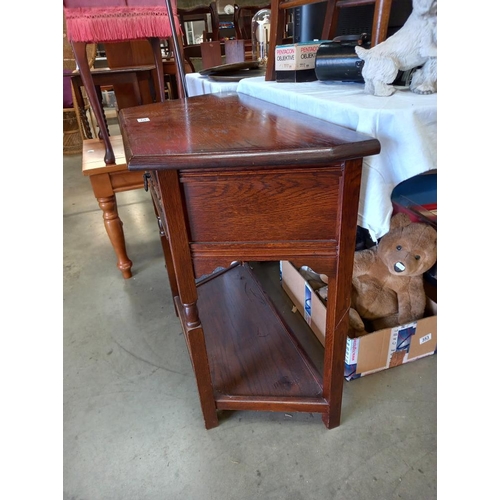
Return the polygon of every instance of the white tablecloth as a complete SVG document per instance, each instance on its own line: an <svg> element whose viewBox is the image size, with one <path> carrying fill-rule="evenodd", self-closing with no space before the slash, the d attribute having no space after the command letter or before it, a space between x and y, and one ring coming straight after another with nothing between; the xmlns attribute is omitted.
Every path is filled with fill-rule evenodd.
<svg viewBox="0 0 500 500"><path fill-rule="evenodd" d="M238 82L218 82L210 80L206 76L202 76L198 73L189 73L185 75L186 77L186 89L189 97L213 93L218 93L226 91L236 91L238 86Z"/></svg>
<svg viewBox="0 0 500 500"><path fill-rule="evenodd" d="M314 81L303 83L266 82L263 77L245 78L238 83L212 82L196 74L187 74L188 80L196 94L190 92L189 96L232 90L252 96L365 133L378 139L381 144L381 154L365 158L363 169L358 218L358 224L368 230L375 241L388 231L392 213L391 192L397 184L420 173L437 168L437 95L415 95L407 89L401 89L389 97L377 97L364 94L364 84Z"/></svg>

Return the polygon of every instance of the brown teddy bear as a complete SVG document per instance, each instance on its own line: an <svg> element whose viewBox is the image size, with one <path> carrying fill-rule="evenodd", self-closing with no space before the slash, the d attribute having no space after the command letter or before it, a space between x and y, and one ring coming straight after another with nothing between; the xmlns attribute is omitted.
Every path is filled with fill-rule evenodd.
<svg viewBox="0 0 500 500"><path fill-rule="evenodd" d="M433 266L437 259L437 231L429 224L412 222L406 213L398 213L392 217L389 232L382 237L377 245L371 248L355 252L353 272L350 318L350 336L357 337L363 335L363 320L377 330L401 325L421 319L424 315L426 300L423 282L423 274Z"/></svg>

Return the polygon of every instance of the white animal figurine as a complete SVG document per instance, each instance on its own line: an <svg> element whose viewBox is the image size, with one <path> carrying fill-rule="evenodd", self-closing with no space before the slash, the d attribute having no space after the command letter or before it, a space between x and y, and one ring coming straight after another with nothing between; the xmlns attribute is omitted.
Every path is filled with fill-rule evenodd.
<svg viewBox="0 0 500 500"><path fill-rule="evenodd" d="M369 49L358 46L355 49L358 57L364 61L362 73L365 83L365 92L377 96L390 96L397 90L391 85L396 78L399 70L406 71L418 68L412 75L410 90L417 94L431 94L437 92L437 0L413 0L413 9L405 24L393 35L382 42Z"/></svg>

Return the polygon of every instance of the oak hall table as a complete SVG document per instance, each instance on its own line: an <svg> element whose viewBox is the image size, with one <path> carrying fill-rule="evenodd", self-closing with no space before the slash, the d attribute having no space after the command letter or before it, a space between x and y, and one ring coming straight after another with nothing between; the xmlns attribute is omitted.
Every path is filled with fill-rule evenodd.
<svg viewBox="0 0 500 500"><path fill-rule="evenodd" d="M163 248L168 254L170 284L193 366L206 428L218 426L217 410L249 410L320 413L327 429L340 424L344 362L362 161L364 156L378 154L380 143L369 136L245 95L224 92L124 109L118 113L129 170L149 172L148 185L165 234ZM325 344L322 374L314 365L258 280L249 262L289 260L296 265L306 265L329 276Z"/></svg>

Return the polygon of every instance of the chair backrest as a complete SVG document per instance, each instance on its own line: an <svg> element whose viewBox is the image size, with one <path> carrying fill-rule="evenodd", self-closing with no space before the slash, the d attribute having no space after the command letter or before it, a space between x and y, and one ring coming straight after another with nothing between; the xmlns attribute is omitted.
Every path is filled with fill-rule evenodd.
<svg viewBox="0 0 500 500"><path fill-rule="evenodd" d="M217 3L216 1L212 1L209 6L212 24L212 41L218 41L220 37L219 31L220 23Z"/></svg>
<svg viewBox="0 0 500 500"><path fill-rule="evenodd" d="M326 1L327 3L321 38L324 40L332 40L337 27L341 7L342 8L350 8L373 4L375 5L371 37L371 47L385 40L387 35L390 13L393 0L271 0L271 27L270 32L269 55L266 71L266 81L276 80L275 65L275 48L282 43L285 35L285 23L287 10L302 6Z"/></svg>
<svg viewBox="0 0 500 500"><path fill-rule="evenodd" d="M268 5L260 7L258 6L239 6L238 4L234 4L234 12L233 19L236 37L237 39L250 40L252 39L252 19L255 14L260 10L265 8L269 9L271 5L270 2Z"/></svg>
<svg viewBox="0 0 500 500"><path fill-rule="evenodd" d="M203 42L212 41L217 41L219 36L219 20L216 2L212 2L208 5L187 9L178 8L177 13L182 30L183 44L185 46L190 44L187 36L188 28L187 26L189 22L203 21L205 25L205 29L203 31ZM210 20L210 28L209 30L208 19Z"/></svg>
<svg viewBox="0 0 500 500"><path fill-rule="evenodd" d="M203 69L212 68L210 67L218 66L222 64L222 50L220 41L215 41L211 42L204 42L200 44L201 49L202 65Z"/></svg>

